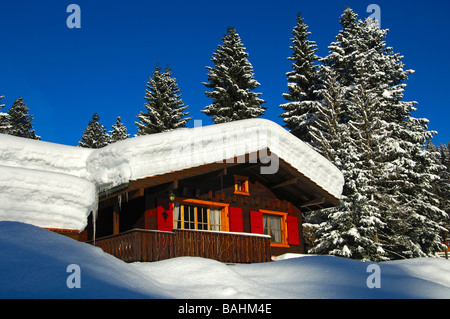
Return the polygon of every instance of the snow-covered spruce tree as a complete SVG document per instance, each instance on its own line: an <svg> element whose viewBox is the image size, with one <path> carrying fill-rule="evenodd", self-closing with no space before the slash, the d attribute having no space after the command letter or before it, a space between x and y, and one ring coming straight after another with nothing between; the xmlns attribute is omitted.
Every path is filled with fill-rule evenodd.
<svg viewBox="0 0 450 319"><path fill-rule="evenodd" d="M265 101L258 97L262 94L252 91L261 85L254 78L253 68L247 58L248 56L239 35L234 28L228 26L226 35L222 38L223 44L218 46L211 59L214 63L214 67L207 67L208 71L208 82L202 83L208 88L213 90L205 92L206 96L212 99L212 104L208 105L202 112L212 117L213 123L221 123L244 119L259 117L264 114L266 107L262 106Z"/></svg>
<svg viewBox="0 0 450 319"><path fill-rule="evenodd" d="M438 150L440 154L440 162L444 168L440 173L440 178L437 182L435 188L435 192L440 200L440 208L447 213L447 218L443 222L445 228L447 229L443 231L442 237L445 238L445 237L450 238L450 175L450 142L448 142L447 145L441 144Z"/></svg>
<svg viewBox="0 0 450 319"><path fill-rule="evenodd" d="M7 123L7 127L5 133L16 136L32 139L40 140L42 138L36 135L33 126L33 116L29 112L29 108L25 103L22 97L18 97L15 101L11 107L8 111Z"/></svg>
<svg viewBox="0 0 450 319"><path fill-rule="evenodd" d="M367 160L368 152L362 146L364 137L354 133L355 130L360 131L359 125L365 123L362 119L363 115L356 114L364 103L372 108L376 101L375 96L366 93L360 100L346 100L347 88L343 87L337 79L337 74L330 68L325 66L321 68L323 82L322 87L318 92L323 99L316 106L318 111L317 124L311 128L312 141L327 159L334 163L344 173L345 183L342 197L338 207L316 212L307 216L307 222L306 226L315 230L315 237L314 246L310 251L311 253L328 254L363 260L384 261L384 252L378 241L377 230L384 226L380 218L380 213L373 198L375 188L372 179L372 168ZM344 117L350 109L354 113L355 120L343 121Z"/></svg>
<svg viewBox="0 0 450 319"><path fill-rule="evenodd" d="M1 103L1 102L4 97L5 96L0 96L0 133L2 133L7 134L7 130L9 127L9 123L8 119L9 115L8 114L1 111L5 106L6 105Z"/></svg>
<svg viewBox="0 0 450 319"><path fill-rule="evenodd" d="M309 134L311 126L317 117L317 113L314 101L319 100L316 91L319 79L316 62L320 59L315 53L317 50L316 42L308 40L309 33L308 28L299 12L297 15L296 25L293 29L293 38L291 38L292 44L290 47L292 54L288 59L292 62L292 71L286 73L288 84L288 93L283 93L283 98L289 102L279 105L285 111L279 116L284 119L285 125L292 133L302 140L311 143L311 138Z"/></svg>
<svg viewBox="0 0 450 319"><path fill-rule="evenodd" d="M355 220L365 221L369 231L372 227L376 251L381 254L371 258L406 258L430 255L438 247L439 221L443 216L442 212L437 206L438 202L429 187L436 178L437 165L435 159L424 152L424 144L433 134L427 130L425 119L416 119L411 116L415 103L402 101L406 85L402 83L413 71L403 69L402 56L393 53L391 48L385 46L386 30L381 30L375 22L369 19L365 21L357 20L357 15L348 7L340 18L343 29L339 33L336 41L329 48L331 53L322 61L336 73L336 79L343 88L346 102L341 109L340 123L348 127L349 146L345 146L346 152L333 161L342 169L346 178L343 203L365 203L352 207ZM347 246L354 259L353 239L342 236L343 243L347 240ZM320 237L334 239L328 245L336 244L336 239L325 231ZM358 216L360 212L359 207L363 207L371 214ZM347 212L346 207L337 207L338 214ZM344 162L346 166L339 166L339 162ZM334 222L328 217L329 224ZM353 199L349 194L357 195Z"/></svg>
<svg viewBox="0 0 450 319"><path fill-rule="evenodd" d="M441 207L450 217L450 142L448 142L447 145L441 144L439 148L440 158L440 162L445 168L441 171L440 176L441 177L438 186L438 195L441 200ZM448 223L450 227L450 221L447 221L447 225Z"/></svg>
<svg viewBox="0 0 450 319"><path fill-rule="evenodd" d="M92 120L89 123L84 132L79 142L78 146L86 148L100 148L108 145L109 141L109 137L104 126L99 122L100 116L96 113L92 116Z"/></svg>
<svg viewBox="0 0 450 319"><path fill-rule="evenodd" d="M171 69L167 66L163 73L161 69L157 64L152 76L147 83L144 99L146 100L145 106L146 112L142 112L137 116L140 122L135 122L138 128L137 135L144 135L162 132L184 127L191 118L185 118L189 113L184 111L188 108L184 104L181 98L180 89L176 79L172 75Z"/></svg>
<svg viewBox="0 0 450 319"><path fill-rule="evenodd" d="M444 229L441 224L447 217L444 211L439 208L440 202L433 189L433 185L439 179L438 175L442 167L439 163L435 152L429 152L424 147L428 139L432 138L432 132L427 131L427 119L417 119L409 116L401 123L389 123L392 130L387 142L381 150L385 158L384 167L377 186L379 203L383 212L383 219L388 226L380 234L380 239L383 243L384 249L390 254L391 258L411 258L431 256L440 249L440 235Z"/></svg>
<svg viewBox="0 0 450 319"><path fill-rule="evenodd" d="M127 129L125 125L121 122L121 118L119 115L116 119L116 123L112 125L112 129L109 133L109 143L115 143L115 142L127 139L130 135L127 133Z"/></svg>

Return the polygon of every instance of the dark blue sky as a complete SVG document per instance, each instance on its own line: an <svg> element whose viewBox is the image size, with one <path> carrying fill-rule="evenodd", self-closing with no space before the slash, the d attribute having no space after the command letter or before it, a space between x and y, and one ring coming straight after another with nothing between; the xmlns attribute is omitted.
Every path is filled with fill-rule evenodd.
<svg viewBox="0 0 450 319"><path fill-rule="evenodd" d="M169 64L180 85L183 99L193 119L202 119L204 125L211 124L211 119L199 111L211 102L204 94L206 89L201 83L207 80L206 66L212 65L210 58L229 25L236 28L246 48L255 73L255 77L262 85L256 90L261 93L268 111L263 117L282 124L279 105L285 102L281 95L287 91L286 73L292 69L287 58L291 53L289 47L297 12L301 12L312 33L309 39L317 42L320 57L328 54L328 47L340 30L339 19L347 3L362 18L369 16L365 9L372 2L380 6L382 28L390 28L386 43L404 56L405 68L417 70L406 83L405 100L419 102L414 116L429 118L429 128L440 132L434 142L438 144L450 140L449 63L450 1L394 1L332 0L314 1L292 0L164 1L58 0L30 1L0 0L0 95L5 95L3 101L8 109L17 97L22 96L34 117L34 127L43 140L76 146L93 113L97 112L103 125L109 130L119 114L132 135L136 134L136 115L143 110L145 85L157 62L162 66ZM68 4L79 4L81 11L81 29L69 29L66 24Z"/></svg>

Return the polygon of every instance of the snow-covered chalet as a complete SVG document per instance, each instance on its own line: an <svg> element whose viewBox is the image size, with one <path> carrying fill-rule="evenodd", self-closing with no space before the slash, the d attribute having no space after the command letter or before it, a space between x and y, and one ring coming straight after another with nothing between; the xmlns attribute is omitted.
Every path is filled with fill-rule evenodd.
<svg viewBox="0 0 450 319"><path fill-rule="evenodd" d="M153 261L181 256L197 256L233 263L263 262L283 253L305 253L305 248L302 231L302 215L310 211L338 205L344 182L342 173L322 156L276 123L260 118L227 123L182 129L156 134L131 138L97 149L87 149L21 138L0 134L0 220L10 220L33 224L100 247L105 251L128 262L137 261Z"/></svg>

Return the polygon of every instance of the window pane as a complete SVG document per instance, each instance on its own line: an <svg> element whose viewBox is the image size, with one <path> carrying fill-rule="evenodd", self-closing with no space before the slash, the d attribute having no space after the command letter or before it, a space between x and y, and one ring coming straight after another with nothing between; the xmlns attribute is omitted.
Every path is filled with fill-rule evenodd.
<svg viewBox="0 0 450 319"><path fill-rule="evenodd" d="M220 210L216 209L210 209L210 220L211 230L218 231L220 231Z"/></svg>
<svg viewBox="0 0 450 319"><path fill-rule="evenodd" d="M181 208L180 204L176 203L175 202L174 209L174 228L181 228Z"/></svg>
<svg viewBox="0 0 450 319"><path fill-rule="evenodd" d="M270 225L271 229L281 230L281 217L277 216L271 216L270 219Z"/></svg>
<svg viewBox="0 0 450 319"><path fill-rule="evenodd" d="M186 205L184 207L184 222L185 220L184 227L186 229L195 229L195 213L194 206Z"/></svg>
<svg viewBox="0 0 450 319"><path fill-rule="evenodd" d="M281 216L273 215L263 215L263 222L264 234L272 236L271 237L271 242L278 243L282 243L282 235L281 220Z"/></svg>
<svg viewBox="0 0 450 319"><path fill-rule="evenodd" d="M197 207L197 229L202 230L207 230L208 228L207 207Z"/></svg>
<svg viewBox="0 0 450 319"><path fill-rule="evenodd" d="M217 209L215 211L214 209L215 219L215 224L216 224L220 225L221 223L221 211Z"/></svg>
<svg viewBox="0 0 450 319"><path fill-rule="evenodd" d="M270 226L271 230L272 242L280 243L282 242L281 235L281 217L279 216L271 216L270 219Z"/></svg>
<svg viewBox="0 0 450 319"><path fill-rule="evenodd" d="M263 215L263 223L264 233L265 235L269 235L269 217L267 215Z"/></svg>
<svg viewBox="0 0 450 319"><path fill-rule="evenodd" d="M213 225L215 224L215 212L214 214L215 210L214 209L210 209L210 224Z"/></svg>

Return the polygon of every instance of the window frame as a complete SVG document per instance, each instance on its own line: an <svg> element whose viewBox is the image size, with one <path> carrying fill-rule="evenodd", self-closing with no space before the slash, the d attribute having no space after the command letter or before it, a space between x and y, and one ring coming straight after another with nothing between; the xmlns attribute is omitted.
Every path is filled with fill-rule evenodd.
<svg viewBox="0 0 450 319"><path fill-rule="evenodd" d="M236 194L250 196L249 189L249 178L244 176L236 175L234 175L234 194ZM241 183L241 186L239 190L238 184Z"/></svg>
<svg viewBox="0 0 450 319"><path fill-rule="evenodd" d="M281 217L281 223L280 221L281 229L281 243L271 241L271 246L274 247L285 247L287 248L291 246L288 243L288 238L287 219L288 213L286 212L281 212L262 209L258 210L262 213L263 221L264 221L264 215ZM264 228L264 222L263 223L263 230Z"/></svg>
<svg viewBox="0 0 450 319"><path fill-rule="evenodd" d="M192 229L190 228L185 228L184 209L185 206L190 206L194 207L194 221L188 221L195 224L195 230L206 231L229 231L228 210L229 204L215 202L202 200L181 198L176 198L173 203L174 207L173 221L173 225L174 229ZM198 214L198 207L203 207L207 209L207 216L208 220L206 224L203 220L200 224L207 225L207 229L199 229ZM211 209L218 209L220 212L220 224L215 223L211 224ZM175 204L179 204L181 212L181 220L176 219L175 208ZM220 226L220 230L215 229L211 229L211 225L215 227ZM176 227L178 222L181 222L181 228Z"/></svg>

